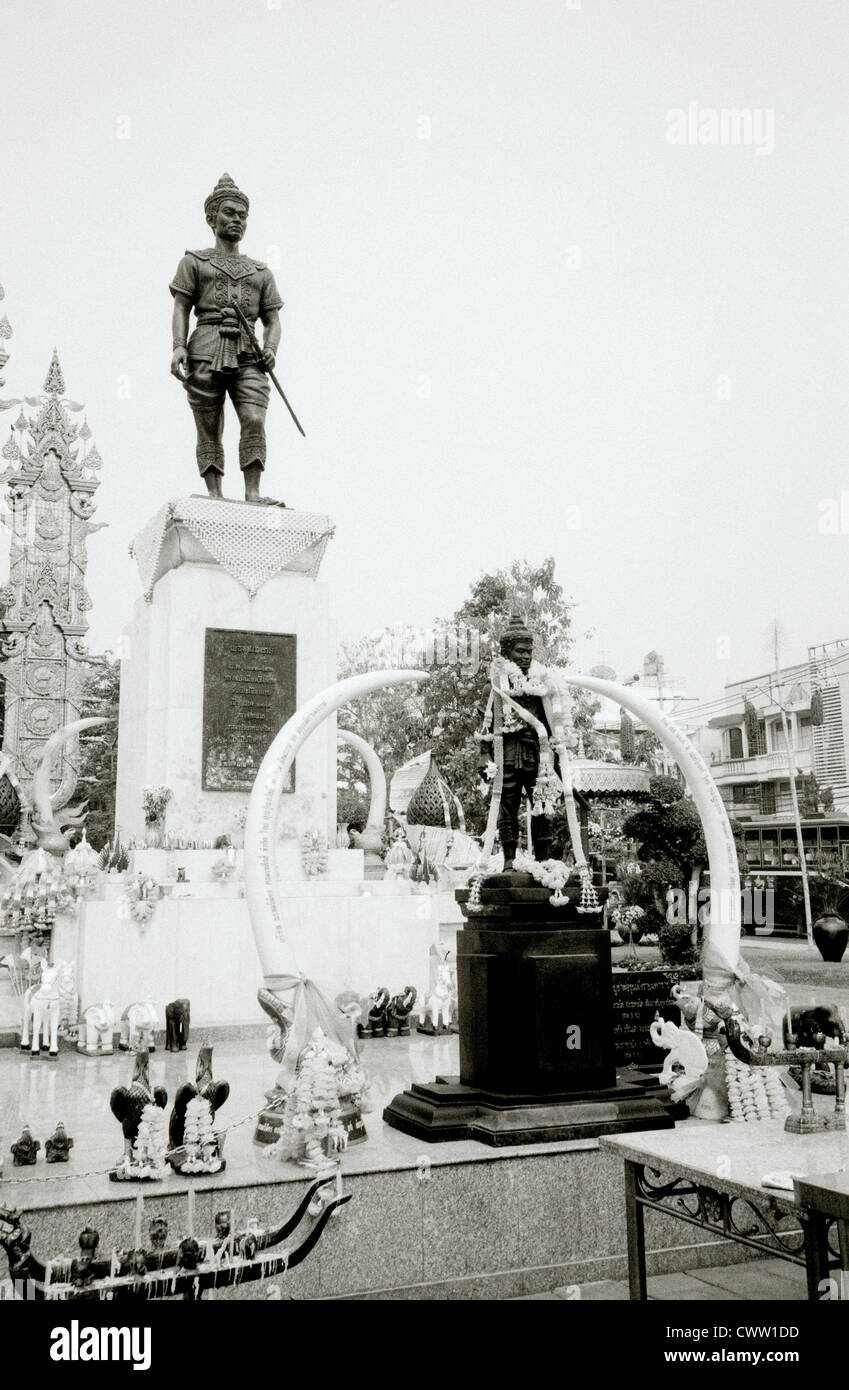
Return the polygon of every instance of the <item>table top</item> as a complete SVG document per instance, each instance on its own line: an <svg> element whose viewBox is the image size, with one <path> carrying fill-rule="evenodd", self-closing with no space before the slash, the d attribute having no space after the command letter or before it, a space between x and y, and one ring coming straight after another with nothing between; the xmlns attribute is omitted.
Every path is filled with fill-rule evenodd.
<svg viewBox="0 0 849 1390"><path fill-rule="evenodd" d="M600 1146L622 1158L662 1172L671 1172L726 1192L771 1200L791 1206L797 1205L793 1193L763 1185L763 1178L781 1171L803 1179L838 1178L849 1187L849 1134L845 1130L798 1135L785 1131L783 1118L741 1123L717 1123L692 1118L678 1123L674 1129L648 1131L601 1137Z"/></svg>
<svg viewBox="0 0 849 1390"><path fill-rule="evenodd" d="M841 1171L796 1179L794 1181L797 1199L801 1204L844 1220L849 1220L849 1171Z"/></svg>

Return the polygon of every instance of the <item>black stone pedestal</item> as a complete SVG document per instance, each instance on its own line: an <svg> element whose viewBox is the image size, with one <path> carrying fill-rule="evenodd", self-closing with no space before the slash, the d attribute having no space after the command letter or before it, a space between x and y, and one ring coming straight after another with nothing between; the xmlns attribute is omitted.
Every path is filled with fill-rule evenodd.
<svg viewBox="0 0 849 1390"><path fill-rule="evenodd" d="M579 914L576 889L565 907L553 908L550 890L538 887L529 875L510 873L484 879L478 903L470 902L468 889L456 893L468 924L456 937L460 1042L460 1078L440 1078L397 1095L383 1112L385 1122L428 1142L472 1138L495 1146L588 1137L631 1130L672 1127L677 1110L670 1105L665 1091L633 1073L616 1076L609 934L588 914Z"/></svg>

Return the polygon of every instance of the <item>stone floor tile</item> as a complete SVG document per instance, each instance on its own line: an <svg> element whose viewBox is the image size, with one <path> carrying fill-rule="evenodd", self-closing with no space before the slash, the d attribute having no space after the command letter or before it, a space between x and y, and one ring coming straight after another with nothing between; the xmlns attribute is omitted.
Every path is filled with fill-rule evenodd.
<svg viewBox="0 0 849 1390"><path fill-rule="evenodd" d="M721 1268L712 1267L690 1271L690 1276L693 1280L703 1282L713 1288L722 1287L747 1300L789 1301L802 1301L806 1299L806 1277L804 1268L779 1259L767 1259Z"/></svg>
<svg viewBox="0 0 849 1390"><path fill-rule="evenodd" d="M650 1278L647 1283L648 1298L653 1301L746 1301L746 1294L732 1291L722 1282L708 1283L691 1276L691 1274L682 1272L661 1275ZM723 1274L727 1271L716 1271Z"/></svg>

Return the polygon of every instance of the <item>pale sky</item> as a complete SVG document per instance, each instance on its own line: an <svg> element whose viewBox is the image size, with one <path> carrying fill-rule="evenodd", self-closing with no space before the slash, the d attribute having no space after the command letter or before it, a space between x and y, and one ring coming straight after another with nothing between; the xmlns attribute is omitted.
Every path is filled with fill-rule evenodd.
<svg viewBox="0 0 849 1390"><path fill-rule="evenodd" d="M98 517L110 526L90 539L91 650L112 644L140 590L127 542L165 499L198 491L193 426L183 392L169 374L171 304L167 286L184 248L209 245L202 202L224 169L251 195L245 253L272 260L285 303L278 372L308 434L302 441L276 398L270 402L268 491L300 509L330 512L338 527L323 566L343 638L399 621L423 626L457 607L480 571L554 553L561 581L577 602L578 660L635 672L650 647L702 698L769 665L768 624L781 618L787 661L803 658L808 643L849 635L849 435L847 80L849 12L844 4L782 0L425 0L5 0L3 7L3 204L0 213L0 277L13 330L3 398L39 391L56 343L71 397L83 401L104 465ZM669 144L669 111L748 111L775 123L770 145ZM821 534L820 505L847 490L844 534ZM234 430L228 429L226 495L239 496ZM18 411L0 415L2 441Z"/></svg>

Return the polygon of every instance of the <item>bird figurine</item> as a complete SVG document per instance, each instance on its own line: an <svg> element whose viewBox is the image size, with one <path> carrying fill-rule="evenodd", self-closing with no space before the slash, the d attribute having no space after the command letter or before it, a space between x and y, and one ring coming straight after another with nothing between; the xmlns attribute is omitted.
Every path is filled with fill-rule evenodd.
<svg viewBox="0 0 849 1390"><path fill-rule="evenodd" d="M144 1176L152 1176L159 1165L152 1160L140 1164L137 1150L140 1130L148 1106L163 1110L167 1103L167 1091L162 1086L151 1087L149 1076L149 1054L145 1048L136 1053L132 1082L129 1087L118 1087L113 1090L110 1097L110 1107L114 1116L121 1123L124 1140L124 1153L123 1164L110 1175L113 1179L141 1176L140 1167L145 1169Z"/></svg>
<svg viewBox="0 0 849 1390"><path fill-rule="evenodd" d="M189 1082L180 1087L176 1094L169 1124L169 1147L168 1160L177 1171L186 1172L220 1171L224 1163L220 1158L218 1138L212 1133L211 1124L212 1118L228 1099L231 1087L227 1081L216 1081L213 1076L212 1063L212 1046L206 1043L199 1051L196 1066L196 1078L194 1083ZM185 1164L190 1157L185 1148L187 1112L191 1102L198 1099L207 1102L209 1109L206 1113L209 1130L200 1144L204 1150L202 1162ZM210 1152L214 1144L215 1152Z"/></svg>

